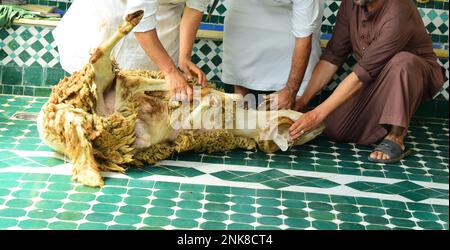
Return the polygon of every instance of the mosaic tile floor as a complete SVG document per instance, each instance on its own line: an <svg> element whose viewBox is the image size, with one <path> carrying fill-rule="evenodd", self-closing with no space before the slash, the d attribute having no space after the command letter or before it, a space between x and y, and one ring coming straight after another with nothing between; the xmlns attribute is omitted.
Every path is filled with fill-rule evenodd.
<svg viewBox="0 0 450 250"><path fill-rule="evenodd" d="M148 166L141 169L131 169L125 175L106 173L106 186L100 189L86 187L70 181L70 164L62 157L56 154L39 140L34 122L9 119L17 112L38 112L47 98L24 97L0 95L0 229L269 229L342 229L346 230L407 229L449 229L449 223L449 129L449 119L415 118L412 124L408 144L413 150L413 155L398 165L371 164L365 160L371 148L349 144L338 144L320 138L309 144L284 153L268 155L258 152L236 151L212 155L187 154L177 155L155 167Z"/></svg>

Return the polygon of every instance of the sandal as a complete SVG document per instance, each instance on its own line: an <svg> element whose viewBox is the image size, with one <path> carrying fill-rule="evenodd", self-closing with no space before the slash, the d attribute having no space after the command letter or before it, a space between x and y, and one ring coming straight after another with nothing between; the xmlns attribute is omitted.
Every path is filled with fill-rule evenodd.
<svg viewBox="0 0 450 250"><path fill-rule="evenodd" d="M371 158L369 155L368 159L369 161L377 163L386 163L384 164L396 163L398 162L409 155L410 155L411 151L410 149L405 148L405 150L402 150L401 146L395 142L391 140L385 139L371 152L381 152L389 156L390 159L386 160L381 159L377 159Z"/></svg>

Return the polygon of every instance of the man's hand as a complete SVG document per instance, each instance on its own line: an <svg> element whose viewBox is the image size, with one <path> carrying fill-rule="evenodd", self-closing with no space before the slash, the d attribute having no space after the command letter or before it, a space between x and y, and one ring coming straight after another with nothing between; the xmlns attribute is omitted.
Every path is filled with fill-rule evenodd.
<svg viewBox="0 0 450 250"><path fill-rule="evenodd" d="M166 79L169 85L170 91L171 96L174 101L187 101L187 100L191 101L193 97L193 93L192 89L188 84L185 78L178 72L174 72L166 75Z"/></svg>
<svg viewBox="0 0 450 250"><path fill-rule="evenodd" d="M188 79L192 81L193 77L197 77L198 78L198 82L202 87L206 87L206 84L207 82L205 73L195 64L192 61L188 60L181 60L179 64L180 69L183 71Z"/></svg>
<svg viewBox="0 0 450 250"><path fill-rule="evenodd" d="M298 111L302 113L304 113L308 112L308 102L304 96L300 96L302 97L297 97L296 102L294 106L294 110Z"/></svg>
<svg viewBox="0 0 450 250"><path fill-rule="evenodd" d="M292 125L290 129L289 129L292 140L294 141L305 134L306 134L321 125L324 119L320 112L315 109L311 111L306 113L298 120Z"/></svg>
<svg viewBox="0 0 450 250"><path fill-rule="evenodd" d="M277 92L264 97L265 101L270 101L270 110L275 110L292 109L295 103L295 99L296 97L297 91L287 87L286 87L281 90Z"/></svg>

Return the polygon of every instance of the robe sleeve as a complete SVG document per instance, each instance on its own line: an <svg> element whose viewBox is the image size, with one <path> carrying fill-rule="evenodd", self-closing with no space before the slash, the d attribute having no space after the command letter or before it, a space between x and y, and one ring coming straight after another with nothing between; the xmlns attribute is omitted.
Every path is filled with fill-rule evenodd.
<svg viewBox="0 0 450 250"><path fill-rule="evenodd" d="M349 55L352 50L351 38L350 33L350 16L351 6L348 6L349 2L352 2L352 0L342 0L337 16L336 23L334 30L333 35L322 55L321 59L329 62L339 67L343 65L347 59Z"/></svg>
<svg viewBox="0 0 450 250"><path fill-rule="evenodd" d="M144 16L140 23L135 27L133 31L136 32L146 32L150 30L152 30L156 28L157 22L156 14L158 7L158 1L156 0L127 0L126 8L126 12L124 17L129 14L139 10L144 10Z"/></svg>
<svg viewBox="0 0 450 250"><path fill-rule="evenodd" d="M197 10L201 12L206 12L207 10L207 8L210 2L210 0L187 0L186 2L186 6L193 9Z"/></svg>
<svg viewBox="0 0 450 250"><path fill-rule="evenodd" d="M295 37L302 38L308 37L318 30L321 25L323 14L323 0L293 0L293 6L292 27L292 31Z"/></svg>

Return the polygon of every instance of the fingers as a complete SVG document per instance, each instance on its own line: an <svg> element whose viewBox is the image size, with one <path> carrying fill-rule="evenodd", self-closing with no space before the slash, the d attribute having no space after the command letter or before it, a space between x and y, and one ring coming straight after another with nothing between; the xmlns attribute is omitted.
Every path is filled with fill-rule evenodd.
<svg viewBox="0 0 450 250"><path fill-rule="evenodd" d="M196 66L193 70L196 75L197 75L198 81L202 87L206 87L206 76L204 72L200 69L197 67Z"/></svg>
<svg viewBox="0 0 450 250"><path fill-rule="evenodd" d="M304 122L302 118L301 118L295 122L290 128L289 130L292 140L295 140L302 136L305 133L304 128Z"/></svg>
<svg viewBox="0 0 450 250"><path fill-rule="evenodd" d="M189 67L185 66L181 68L182 70L185 74L188 80L192 80L193 78L193 77L189 69Z"/></svg>

